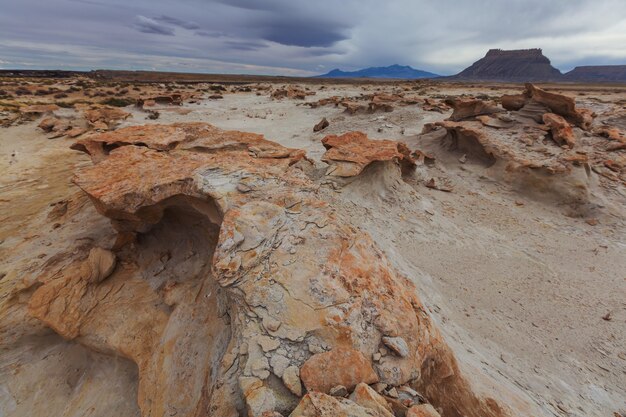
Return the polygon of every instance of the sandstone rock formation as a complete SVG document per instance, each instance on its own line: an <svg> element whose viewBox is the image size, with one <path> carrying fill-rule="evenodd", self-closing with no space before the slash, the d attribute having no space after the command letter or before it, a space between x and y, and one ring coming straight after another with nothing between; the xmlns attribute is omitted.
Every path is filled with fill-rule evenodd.
<svg viewBox="0 0 626 417"><path fill-rule="evenodd" d="M298 86L288 86L290 87L277 89L271 94L271 98L276 99L289 98L293 99L304 100L307 96L311 95L315 95L316 92L308 91Z"/></svg>
<svg viewBox="0 0 626 417"><path fill-rule="evenodd" d="M363 132L350 132L340 136L334 135L329 135L322 139L322 143L327 150L321 160L331 165L327 171L327 175L342 177L348 177L355 176L362 172L365 167L375 161L393 161L399 164L404 172L408 172L415 164L410 151L403 143L389 140L370 140Z"/></svg>
<svg viewBox="0 0 626 417"><path fill-rule="evenodd" d="M131 114L118 108L107 106L92 106L84 111L84 116L91 127L97 130L108 130L114 128L118 122L131 116Z"/></svg>
<svg viewBox="0 0 626 417"><path fill-rule="evenodd" d="M525 90L524 95L529 98L527 104L533 102L537 103L546 107L554 113L563 117L572 123L585 130L589 129L593 121L593 113L585 109L576 109L575 99L559 94L548 92L537 87L532 84L528 83Z"/></svg>
<svg viewBox="0 0 626 417"><path fill-rule="evenodd" d="M523 192L539 195L583 207L592 201L596 182L594 172L611 181L622 181L623 169L621 159L610 156L606 153L623 149L624 142L617 128L599 127L593 128L593 112L577 108L574 98L546 91L528 83L523 94L503 96L501 101L507 113L479 100L450 100L449 104L456 109L449 120L424 126L423 137L426 142L438 143L440 147L456 152L463 162L468 160L484 165L497 180L504 180ZM439 189L435 181L425 183L429 187ZM496 113L489 115L475 115L490 111ZM590 132L604 137L609 140L601 140Z"/></svg>
<svg viewBox="0 0 626 417"><path fill-rule="evenodd" d="M550 128L552 137L558 145L567 145L570 149L574 147L576 141L571 127L567 121L562 117L553 113L545 113L542 117L544 124Z"/></svg>
<svg viewBox="0 0 626 417"><path fill-rule="evenodd" d="M181 123L169 126L155 125L124 128L80 141L74 148L90 153L95 164L78 169L74 182L88 195L98 212L109 218L119 237L114 252L96 248L70 265L52 266L40 275L29 302L29 313L64 337L93 350L127 358L137 364L139 375L138 402L143 416L259 416L288 415L329 416L343 415L388 417L400 388L419 393L448 417L504 416L508 413L494 401L477 396L461 375L456 360L419 300L413 283L397 273L369 235L348 225L317 193L318 185L307 174L311 167L302 151L283 147L256 134L220 130L204 123ZM368 140L362 133L326 139L329 156L362 153L366 155L348 160L353 176L371 161L395 159L410 166L412 160L398 142ZM349 399L332 397L324 393L339 384L354 391ZM390 395L384 400L365 384L380 381ZM390 354L379 354L384 345Z"/></svg>
<svg viewBox="0 0 626 417"><path fill-rule="evenodd" d="M453 112L449 119L453 121L458 121L482 115L489 115L503 112L504 110L496 105L497 104L475 99L449 99L444 102L453 109Z"/></svg>
<svg viewBox="0 0 626 417"><path fill-rule="evenodd" d="M19 111L23 116L32 118L37 117L43 114L51 114L55 111L60 110L59 106L52 104L42 104L40 105L31 105L20 107Z"/></svg>

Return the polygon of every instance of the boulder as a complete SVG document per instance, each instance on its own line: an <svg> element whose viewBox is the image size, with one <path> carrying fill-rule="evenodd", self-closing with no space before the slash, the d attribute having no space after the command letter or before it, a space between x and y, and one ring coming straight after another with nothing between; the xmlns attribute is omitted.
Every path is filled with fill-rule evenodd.
<svg viewBox="0 0 626 417"><path fill-rule="evenodd" d="M313 131L316 132L323 130L329 126L329 124L328 120L324 117L321 121L314 126Z"/></svg>
<svg viewBox="0 0 626 417"><path fill-rule="evenodd" d="M92 107L84 111L84 116L88 123L95 129L100 129L104 130L113 128L118 122L131 116L131 114L115 107L105 106L92 106Z"/></svg>
<svg viewBox="0 0 626 417"><path fill-rule="evenodd" d="M383 417L394 417L392 408L384 398L368 385L364 383L361 383L356 386L349 399L358 405L373 410Z"/></svg>
<svg viewBox="0 0 626 417"><path fill-rule="evenodd" d="M409 149L403 143L390 140L371 140L363 132L350 132L340 136L330 135L322 139L322 143L327 150L321 159L330 165L326 175L342 177L349 177L359 175L366 166L376 161L392 161L400 165L404 173L412 170L415 165L415 161L412 157Z"/></svg>
<svg viewBox="0 0 626 417"><path fill-rule="evenodd" d="M495 103L476 99L450 99L445 101L447 105L453 108L453 112L449 119L453 121L458 121L482 115L489 115L504 112L502 108L498 107Z"/></svg>
<svg viewBox="0 0 626 417"><path fill-rule="evenodd" d="M50 114L60 109L60 107L55 104L40 104L36 105L30 105L24 106L19 109L20 113L26 116L38 116L44 114Z"/></svg>
<svg viewBox="0 0 626 417"><path fill-rule="evenodd" d="M378 377L372 366L371 362L359 351L351 348L342 348L338 347L328 352L314 355L306 361L300 370L300 376L305 386L308 391L316 391L324 393L330 393L331 389L339 385L345 386L350 392L358 383L364 383L369 384L378 382Z"/></svg>
<svg viewBox="0 0 626 417"><path fill-rule="evenodd" d="M429 404L422 404L418 405L415 405L409 408L407 412L406 417L441 417L439 413Z"/></svg>
<svg viewBox="0 0 626 417"><path fill-rule="evenodd" d="M379 413L374 410L360 406L349 400L316 392L312 392L305 395L297 406L290 415L290 417L386 417L389 415L384 415Z"/></svg>
<svg viewBox="0 0 626 417"><path fill-rule="evenodd" d="M563 95L546 91L529 83L526 86L525 95L529 97L536 102L548 108L551 112L561 116L572 123L584 130L589 130L593 121L593 113L585 109L577 109L575 101L573 98Z"/></svg>
<svg viewBox="0 0 626 417"><path fill-rule="evenodd" d="M576 140L572 128L564 118L554 113L545 113L543 116L543 121L550 129L553 140L560 146L564 145L573 148L576 142Z"/></svg>
<svg viewBox="0 0 626 417"><path fill-rule="evenodd" d="M528 100L527 96L523 94L515 94L513 95L503 95L500 99L503 108L510 111L517 111L521 109L525 105Z"/></svg>

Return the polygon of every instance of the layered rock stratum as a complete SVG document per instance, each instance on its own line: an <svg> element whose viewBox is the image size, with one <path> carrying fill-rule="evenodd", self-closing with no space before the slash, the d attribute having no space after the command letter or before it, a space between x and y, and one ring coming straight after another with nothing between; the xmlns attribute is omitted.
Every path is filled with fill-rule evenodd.
<svg viewBox="0 0 626 417"><path fill-rule="evenodd" d="M560 71L552 66L550 60L542 54L542 49L535 49L513 50L490 49L485 56L452 78L460 80L517 81L522 82L535 81L552 81L560 79L562 75Z"/></svg>

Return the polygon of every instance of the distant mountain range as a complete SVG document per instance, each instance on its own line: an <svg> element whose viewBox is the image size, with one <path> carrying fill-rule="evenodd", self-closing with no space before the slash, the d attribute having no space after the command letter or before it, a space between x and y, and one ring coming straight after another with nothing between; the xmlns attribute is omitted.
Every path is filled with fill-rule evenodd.
<svg viewBox="0 0 626 417"><path fill-rule="evenodd" d="M607 66L581 66L577 67L563 75L564 81L579 82L626 82L626 65L611 65Z"/></svg>
<svg viewBox="0 0 626 417"><path fill-rule="evenodd" d="M413 79L434 78L439 77L439 75L426 71L415 69L409 66L393 65L385 67L371 67L351 72L334 69L326 74L318 76L318 78L376 78L399 79Z"/></svg>
<svg viewBox="0 0 626 417"><path fill-rule="evenodd" d="M540 49L508 50L490 49L485 56L458 74L445 79L469 81L501 81L516 82L539 81L566 82L626 82L626 65L598 66L581 66L563 75L559 70L552 66L550 61Z"/></svg>

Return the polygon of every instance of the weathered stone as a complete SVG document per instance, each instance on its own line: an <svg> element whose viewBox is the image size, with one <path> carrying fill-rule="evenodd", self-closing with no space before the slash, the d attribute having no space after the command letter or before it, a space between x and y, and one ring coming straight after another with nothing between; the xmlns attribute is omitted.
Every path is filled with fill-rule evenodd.
<svg viewBox="0 0 626 417"><path fill-rule="evenodd" d="M376 411L379 415L387 417L394 417L392 409L385 399L368 385L363 383L361 383L356 386L349 399L360 406Z"/></svg>
<svg viewBox="0 0 626 417"><path fill-rule="evenodd" d="M116 265L116 257L111 251L96 247L91 249L87 260L83 265L83 270L85 273L85 279L90 283L99 283L111 275Z"/></svg>
<svg viewBox="0 0 626 417"><path fill-rule="evenodd" d="M298 405L289 416L292 417L382 417L386 417L370 409L362 407L349 400L339 397L335 397L317 392L310 392L304 396Z"/></svg>
<svg viewBox="0 0 626 417"><path fill-rule="evenodd" d="M84 111L84 117L94 129L101 129L105 126L109 129L114 127L118 122L131 116L131 114L118 108L106 106L92 106L92 107Z"/></svg>
<svg viewBox="0 0 626 417"><path fill-rule="evenodd" d="M392 161L399 164L403 172L408 172L414 168L415 162L409 150L404 143L388 140L371 140L363 132L350 132L340 136L330 135L322 139L322 143L327 150L321 160L331 165L326 174L341 177L355 176L361 173L366 166L376 161Z"/></svg>
<svg viewBox="0 0 626 417"><path fill-rule="evenodd" d="M19 109L20 113L27 116L37 116L43 114L49 114L60 109L58 105L52 104L40 104L36 105L32 105L24 106Z"/></svg>
<svg viewBox="0 0 626 417"><path fill-rule="evenodd" d="M543 121L550 129L552 138L559 146L565 145L572 149L575 146L576 140L572 129L568 122L562 117L553 113L547 113L543 115Z"/></svg>
<svg viewBox="0 0 626 417"><path fill-rule="evenodd" d="M327 119L325 118L323 118L320 122L315 125L313 129L314 132L318 132L325 129L325 128L329 126L329 123Z"/></svg>
<svg viewBox="0 0 626 417"><path fill-rule="evenodd" d="M489 115L503 112L504 110L493 103L476 99L451 99L446 100L446 104L453 108L453 112L449 119L453 121L458 121L482 115Z"/></svg>
<svg viewBox="0 0 626 417"><path fill-rule="evenodd" d="M370 362L364 357L362 353L355 349L338 347L328 352L314 355L304 364L300 370L300 376L307 390L329 393L332 388L339 385L345 386L348 390L352 390L356 385L362 382L369 384L378 382L378 377L372 367Z"/></svg>
<svg viewBox="0 0 626 417"><path fill-rule="evenodd" d="M421 405L416 405L409 408L407 412L406 417L440 417L440 414L429 404L419 404Z"/></svg>
<svg viewBox="0 0 626 417"><path fill-rule="evenodd" d="M390 337L386 336L382 338L382 342L397 355L401 357L407 357L409 354L409 350L408 346L406 342L403 338L399 337Z"/></svg>
<svg viewBox="0 0 626 417"><path fill-rule="evenodd" d="M504 95L500 98L501 102L503 108L510 111L517 111L521 109L527 102L529 98L523 94L515 94L513 95Z"/></svg>
<svg viewBox="0 0 626 417"><path fill-rule="evenodd" d="M409 383L451 415L459 410L469 417L496 417L461 376L455 359L417 297L415 285L398 273L368 234L345 223L320 196L318 183L307 176L309 165L303 151L286 148L255 134L222 130L200 123L125 128L79 140L75 148L90 153L95 164L78 169L74 182L88 195L98 212L111 219L124 259L108 276L82 272L87 254L59 270L46 266L29 301L29 313L61 335L93 350L123 356L137 364L139 408L144 416L171 415L190 417L208 412L219 417L245 413L255 417L267 412L290 413L296 405L293 394L269 374L270 369L297 393L293 369L285 376L288 368L304 362L299 375L307 388L329 390L338 385L349 387L380 380L391 387ZM378 350L383 335L394 335L408 341L409 356L386 355L373 369L369 359ZM254 342L258 336L276 338L283 345L273 350L275 343ZM329 351L310 356L309 344ZM364 305L377 314L362 316ZM237 187L244 181L250 191L243 193Z"/></svg>
<svg viewBox="0 0 626 417"><path fill-rule="evenodd" d="M283 382L288 389L296 396L301 397L302 395L302 386L298 367L294 366L289 366L291 367L286 368L283 374L282 378Z"/></svg>
<svg viewBox="0 0 626 417"><path fill-rule="evenodd" d="M342 397L347 397L348 395L348 391L346 387L342 385L338 385L330 389L330 390L329 394L333 396Z"/></svg>
<svg viewBox="0 0 626 417"><path fill-rule="evenodd" d="M538 103L544 105L554 113L563 117L577 126L585 130L589 130L593 121L593 113L585 109L577 109L574 98L563 95L545 91L529 83L526 86L526 95Z"/></svg>

